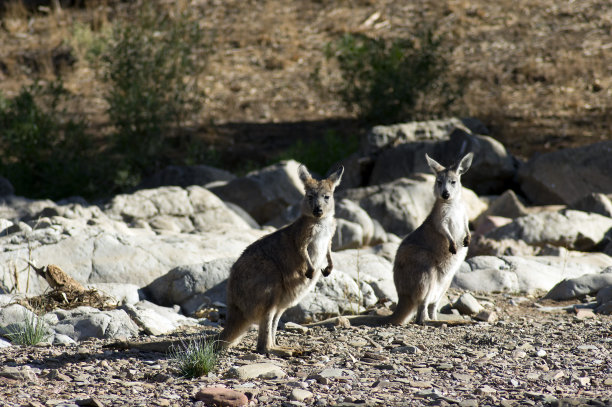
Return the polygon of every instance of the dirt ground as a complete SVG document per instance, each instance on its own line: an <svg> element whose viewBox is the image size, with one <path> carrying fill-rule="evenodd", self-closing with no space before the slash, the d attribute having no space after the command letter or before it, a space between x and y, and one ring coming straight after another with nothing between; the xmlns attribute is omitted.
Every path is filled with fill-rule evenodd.
<svg viewBox="0 0 612 407"><path fill-rule="evenodd" d="M177 363L164 352L133 348L117 348L114 341L87 340L77 346L29 347L11 347L0 350L0 404L4 406L204 406L195 397L201 388L224 387L240 391L249 398L249 405L276 406L423 406L612 406L612 317L601 315L578 315L569 304L542 304L534 297L495 294L477 296L482 305L498 314L498 321L475 322L465 325L422 326L411 324L400 327L314 327L305 332L279 329L278 338L280 345L298 347L304 350L302 355L284 358L255 354L256 331L249 332L242 342L222 356L215 370L207 376L192 380L180 377ZM261 363L274 364L263 378L235 378L235 368ZM191 331L163 337L149 337L149 341L172 340L188 340L199 335ZM199 332L218 332L218 328L202 328ZM570 306L567 312L560 306Z"/></svg>
<svg viewBox="0 0 612 407"><path fill-rule="evenodd" d="M200 27L212 41L206 71L199 77L206 94L204 109L193 131L219 151L227 151L235 162L247 157L256 162L263 162L301 138L319 137L330 129L342 135L364 131L335 94L329 91L338 80L340 74L336 65L323 55L326 44L345 33L362 33L379 38L405 38L414 35L416 25L429 24L446 37L446 45L453 47L450 71L466 77L466 91L462 101L462 114L479 118L489 127L492 136L500 140L517 156L528 159L533 153L609 139L612 134L612 5L608 0L561 1L553 0L503 0L492 2L485 0L432 0L399 2L391 0L298 1L294 0L195 0L178 2L200 14ZM10 7L3 17L0 37L0 90L9 96L35 78L50 79L59 75L75 97L75 106L91 121L93 130L104 134L105 114L104 87L84 56L84 49L75 44L75 23L86 24L95 33L104 32L116 18L129 18L127 2L94 0L85 2L85 7L66 7L59 13L45 6L29 16L20 7ZM320 73L318 82L313 80L315 71Z"/></svg>

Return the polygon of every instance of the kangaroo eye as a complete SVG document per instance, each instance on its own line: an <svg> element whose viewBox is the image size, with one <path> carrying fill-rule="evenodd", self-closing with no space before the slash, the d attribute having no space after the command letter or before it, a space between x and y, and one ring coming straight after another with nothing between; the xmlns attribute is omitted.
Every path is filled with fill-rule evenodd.
<svg viewBox="0 0 612 407"><path fill-rule="evenodd" d="M325 195L324 197L325 201L327 201L331 198L330 197L329 195Z"/></svg>
<svg viewBox="0 0 612 407"><path fill-rule="evenodd" d="M455 182L454 180L450 182L452 185L455 185L456 181Z"/></svg>

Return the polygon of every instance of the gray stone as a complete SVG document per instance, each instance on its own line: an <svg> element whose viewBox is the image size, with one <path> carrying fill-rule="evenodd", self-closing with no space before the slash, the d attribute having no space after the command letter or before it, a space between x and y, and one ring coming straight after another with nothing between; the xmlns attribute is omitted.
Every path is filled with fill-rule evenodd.
<svg viewBox="0 0 612 407"><path fill-rule="evenodd" d="M227 182L235 179L235 176L227 171L204 165L181 166L171 165L156 173L150 177L145 179L138 185L137 189L144 189L157 188L163 186L178 186L185 187L193 185L205 186L210 183L222 181Z"/></svg>
<svg viewBox="0 0 612 407"><path fill-rule="evenodd" d="M583 296L588 295L595 294L603 288L612 285L612 267L608 267L599 273L586 275L570 279L565 279L557 284L548 292L544 298L556 300L565 300L583 297Z"/></svg>
<svg viewBox="0 0 612 407"><path fill-rule="evenodd" d="M180 305L186 315L190 315L206 302L225 301L225 281L236 258L224 258L203 263L176 267L144 287L143 291L151 301L164 306Z"/></svg>
<svg viewBox="0 0 612 407"><path fill-rule="evenodd" d="M523 257L511 256L496 257L492 256L479 256L468 259L453 278L452 286L458 288L470 291L491 292L498 292L502 291L531 293L537 290L550 290L557 283L565 278L572 278L588 274L596 274L606 267L610 266L612 261L609 257L595 253L574 258L541 256L527 256Z"/></svg>
<svg viewBox="0 0 612 407"><path fill-rule="evenodd" d="M597 303L599 305L601 305L610 301L612 301L612 284L607 286L606 286L598 290L596 297Z"/></svg>
<svg viewBox="0 0 612 407"><path fill-rule="evenodd" d="M507 190L502 194L491 202L488 207L478 218L475 223L478 225L485 217L493 216L514 219L528 214L527 209L512 190Z"/></svg>
<svg viewBox="0 0 612 407"><path fill-rule="evenodd" d="M164 307L145 301L141 301L133 305L125 305L122 309L126 311L137 325L143 329L146 334L153 335L161 335L170 333L183 326L199 326L197 319L185 317L172 308Z"/></svg>
<svg viewBox="0 0 612 407"><path fill-rule="evenodd" d="M113 339L134 337L138 334L138 327L124 310L119 310L101 311L94 308L82 306L69 311L60 310L56 310L51 313L58 316L59 321L56 325L52 327L56 333L62 334L68 336L74 340L79 341L88 338Z"/></svg>
<svg viewBox="0 0 612 407"><path fill-rule="evenodd" d="M302 389L298 388L294 388L291 393L290 399L293 400L300 402L303 402L313 397L314 396L312 392Z"/></svg>
<svg viewBox="0 0 612 407"><path fill-rule="evenodd" d="M335 233L332 239L332 250L336 251L359 248L363 246L364 236L364 232L362 226L356 223L343 219L337 219L337 225Z"/></svg>
<svg viewBox="0 0 612 407"><path fill-rule="evenodd" d="M484 308L482 306L474 296L469 293L464 293L452 304L453 308L457 309L461 314L466 315L472 315L476 314Z"/></svg>
<svg viewBox="0 0 612 407"><path fill-rule="evenodd" d="M109 302L116 304L134 304L140 301L140 289L138 285L133 284L111 283L97 283L93 284L87 284L86 289L94 289L103 295L109 297Z"/></svg>
<svg viewBox="0 0 612 407"><path fill-rule="evenodd" d="M518 218L506 225L487 233L486 237L497 240L508 239L522 240L531 245L541 246L546 245L561 246L570 249L585 251L593 250L605 237L607 233L612 227L612 219L596 214L572 210L562 210L555 212L544 212L532 214Z"/></svg>
<svg viewBox="0 0 612 407"><path fill-rule="evenodd" d="M303 196L303 187L297 175L297 170L299 163L293 160L289 160L250 173L243 177L237 178L227 183L226 185L211 187L210 190L224 200L238 205L244 209L260 224L264 224L274 218L287 207L300 201Z"/></svg>
<svg viewBox="0 0 612 407"><path fill-rule="evenodd" d="M587 212L596 213L608 217L612 217L612 202L609 197L601 193L591 193L579 199L571 204L571 208L577 210Z"/></svg>
<svg viewBox="0 0 612 407"><path fill-rule="evenodd" d="M272 363L257 363L255 364L250 364L237 367L232 367L228 372L228 376L242 380L263 379L279 379L284 378L286 374L281 367Z"/></svg>
<svg viewBox="0 0 612 407"><path fill-rule="evenodd" d="M407 177L419 172L428 173L429 169L424 157L427 153L443 164L447 165L456 162L459 157L471 151L475 154L474 162L462 181L464 185L482 194L489 194L502 192L512 180L515 175L517 168L516 160L508 153L502 144L490 137L471 134L466 128L457 127L447 137L440 141L418 141L399 143L395 141L392 148L386 148L378 153L370 178L370 184L380 184L390 182L398 178Z"/></svg>
<svg viewBox="0 0 612 407"><path fill-rule="evenodd" d="M362 230L362 240L360 246L369 245L375 233L375 227L374 223L366 211L364 211L358 204L346 199L337 200L335 207L335 214L336 218L352 222L358 224Z"/></svg>
<svg viewBox="0 0 612 407"><path fill-rule="evenodd" d="M580 199L592 193L612 193L612 163L610 156L612 149L612 140L579 147L560 150L535 156L524 165L518 172L521 188L529 199L536 204L561 204L570 205Z"/></svg>

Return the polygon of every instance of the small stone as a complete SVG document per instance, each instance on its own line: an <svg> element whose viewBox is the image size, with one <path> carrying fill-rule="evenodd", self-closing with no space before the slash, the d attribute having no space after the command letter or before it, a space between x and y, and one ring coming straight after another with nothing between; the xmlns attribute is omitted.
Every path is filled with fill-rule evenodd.
<svg viewBox="0 0 612 407"><path fill-rule="evenodd" d="M612 377L609 377L604 380L603 384L607 386L612 386Z"/></svg>
<svg viewBox="0 0 612 407"><path fill-rule="evenodd" d="M560 370L555 370L549 372L542 376L542 380L549 382L555 381L559 379L564 377L564 372Z"/></svg>
<svg viewBox="0 0 612 407"><path fill-rule="evenodd" d="M468 399L460 402L459 401L459 406L462 407L478 407L478 400L474 399Z"/></svg>
<svg viewBox="0 0 612 407"><path fill-rule="evenodd" d="M453 305L453 308L458 310L461 314L466 315L472 315L477 314L484 309L481 304L469 293L464 293L457 299Z"/></svg>
<svg viewBox="0 0 612 407"><path fill-rule="evenodd" d="M482 395L486 396L491 395L496 393L496 390L493 388L487 385L486 385L482 387L481 387L476 390L476 393Z"/></svg>
<svg viewBox="0 0 612 407"><path fill-rule="evenodd" d="M31 381L35 380L36 376L30 369L24 368L21 369L16 367L8 366L4 366L0 371L0 377L3 377L15 380L22 381Z"/></svg>
<svg viewBox="0 0 612 407"><path fill-rule="evenodd" d="M587 387L590 385L591 381L592 380L588 377L578 377L574 380L582 387Z"/></svg>
<svg viewBox="0 0 612 407"><path fill-rule="evenodd" d="M433 389L422 390L415 393L416 396L419 397L426 398L437 399L441 397L441 394L438 389L432 388Z"/></svg>
<svg viewBox="0 0 612 407"><path fill-rule="evenodd" d="M75 404L79 406L94 407L102 407L105 405L98 400L99 399L93 398L85 398L83 399L79 399L75 400Z"/></svg>
<svg viewBox="0 0 612 407"><path fill-rule="evenodd" d="M196 400L201 401L208 405L222 406L227 407L239 407L248 405L249 401L246 395L238 391L221 387L209 387L207 388L203 388L198 391L195 396Z"/></svg>
<svg viewBox="0 0 612 407"><path fill-rule="evenodd" d="M544 349L538 349L536 353L536 356L541 358L546 357L547 353Z"/></svg>
<svg viewBox="0 0 612 407"><path fill-rule="evenodd" d="M575 317L580 320L595 318L595 314L593 309L589 308L576 308L575 311L576 314Z"/></svg>
<svg viewBox="0 0 612 407"><path fill-rule="evenodd" d="M290 398L293 400L300 402L303 402L308 399L313 397L313 393L304 389L296 388L292 390Z"/></svg>
<svg viewBox="0 0 612 407"><path fill-rule="evenodd" d="M285 377L286 373L278 366L272 363L256 363L237 367L233 367L229 370L228 375L242 380L248 380L257 378L268 379L279 379Z"/></svg>
<svg viewBox="0 0 612 407"><path fill-rule="evenodd" d="M293 322L286 322L284 326L284 330L290 332L300 333L304 334L308 332L309 328L298 324Z"/></svg>
<svg viewBox="0 0 612 407"><path fill-rule="evenodd" d="M409 346L402 346L394 348L390 351L393 353L397 353L416 354L421 352L421 351L417 346L413 346L411 345Z"/></svg>
<svg viewBox="0 0 612 407"><path fill-rule="evenodd" d="M339 316L338 318L337 316L336 326L342 328L350 328L351 326L350 320L347 317L343 316Z"/></svg>
<svg viewBox="0 0 612 407"><path fill-rule="evenodd" d="M526 376L527 379L531 381L538 381L541 375L540 373L531 372L533 373L528 373Z"/></svg>
<svg viewBox="0 0 612 407"><path fill-rule="evenodd" d="M527 355L528 354L524 351L519 349L517 349L512 352L512 358L515 359L521 359L526 357Z"/></svg>
<svg viewBox="0 0 612 407"><path fill-rule="evenodd" d="M472 376L468 374L458 373L453 373L452 375L454 379L460 381L465 382L469 382L472 378Z"/></svg>
<svg viewBox="0 0 612 407"><path fill-rule="evenodd" d="M485 322L492 323L496 322L498 320L498 316L496 312L492 310L481 310L474 318L477 320Z"/></svg>

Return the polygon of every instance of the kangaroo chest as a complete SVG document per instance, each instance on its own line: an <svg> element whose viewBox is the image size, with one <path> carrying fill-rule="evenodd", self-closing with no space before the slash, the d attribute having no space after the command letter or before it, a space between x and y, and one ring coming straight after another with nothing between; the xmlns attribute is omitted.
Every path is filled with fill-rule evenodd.
<svg viewBox="0 0 612 407"><path fill-rule="evenodd" d="M467 232L466 227L467 222L465 208L461 202L457 202L450 205L445 205L440 208L440 222L447 227L454 240L458 243L463 240Z"/></svg>
<svg viewBox="0 0 612 407"><path fill-rule="evenodd" d="M315 268L318 269L325 267L326 263L326 256L328 248L334 232L334 221L333 217L328 217L316 223L313 227L311 238L308 248L308 252Z"/></svg>

